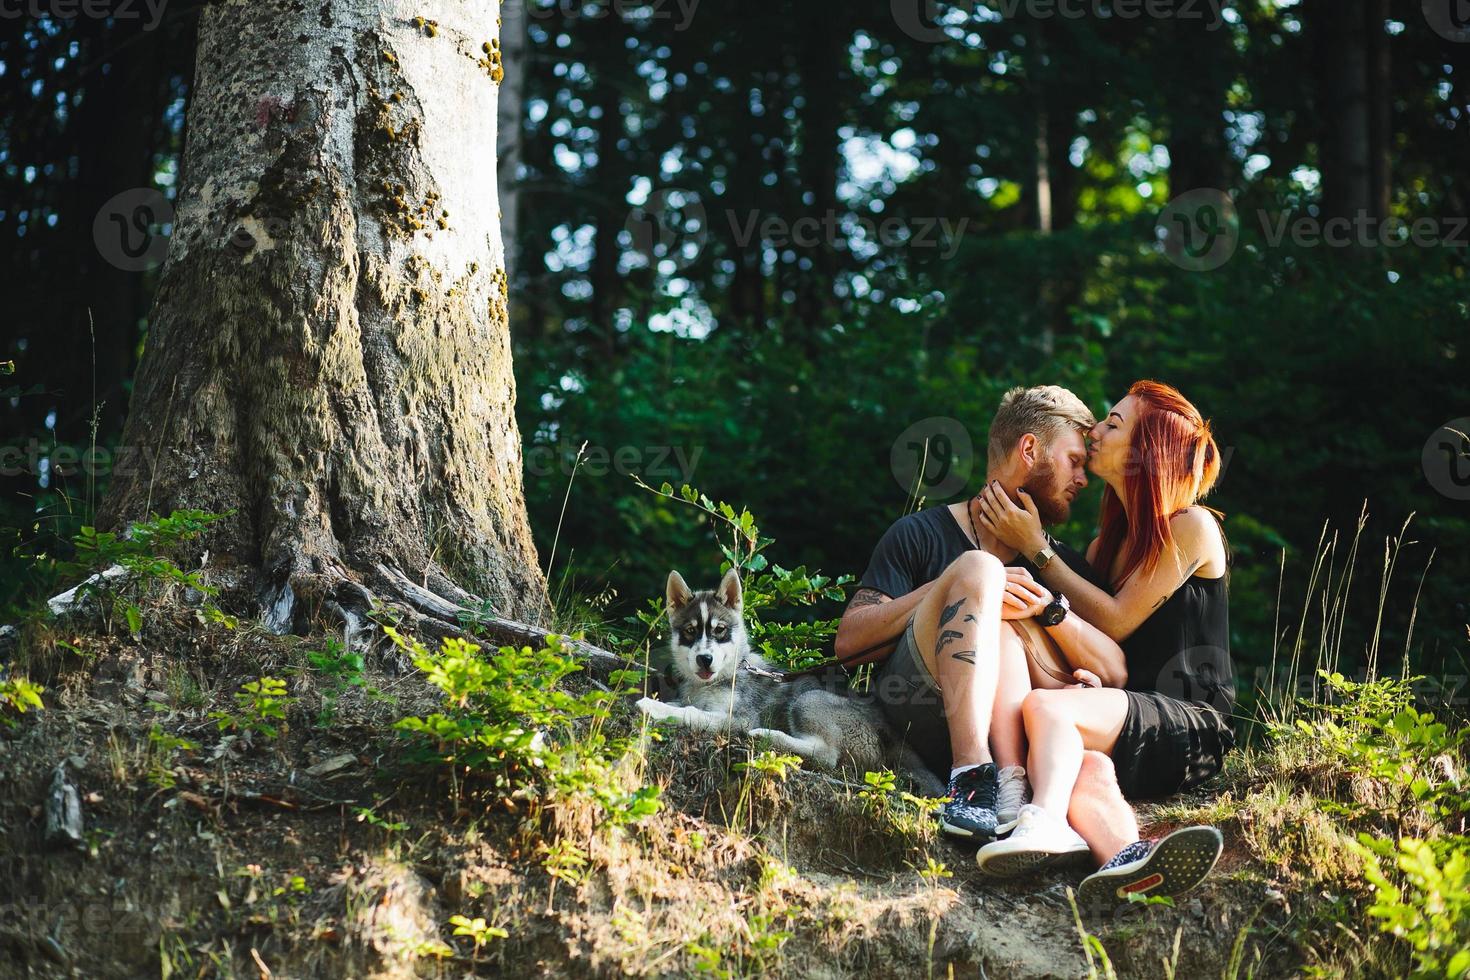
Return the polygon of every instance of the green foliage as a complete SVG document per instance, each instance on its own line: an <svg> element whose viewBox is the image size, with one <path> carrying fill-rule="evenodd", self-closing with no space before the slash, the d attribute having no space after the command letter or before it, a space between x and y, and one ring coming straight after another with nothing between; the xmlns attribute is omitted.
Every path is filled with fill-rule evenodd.
<svg viewBox="0 0 1470 980"><path fill-rule="evenodd" d="M218 590L204 582L199 573L182 570L169 555L181 545L201 535L212 524L233 515L233 511L222 514L186 509L132 524L127 534L99 532L92 526L82 526L74 541L77 560L62 566L66 573L86 577L79 594L96 596L109 631L115 618L121 617L134 637L140 636L143 621L138 599L158 584L171 584L196 590L207 599L216 595ZM206 600L195 613L201 623L218 623L234 629L238 621ZM117 582L100 574L117 565L127 572Z"/></svg>
<svg viewBox="0 0 1470 980"><path fill-rule="evenodd" d="M1076 226L1048 236L970 233L951 262L929 262L918 277L902 253L882 268L883 295L852 302L814 322L772 312L757 328L726 322L699 339L634 326L603 345L565 331L517 339L518 415L530 459L540 452L554 464L527 473L527 503L543 549L551 543L575 446L639 447L647 486L694 484L709 501L742 500L792 559L834 574L860 574L885 527L904 513L909 488L896 479L893 458L901 433L922 419L952 419L969 437L943 464L968 480L948 497L924 490L924 507L961 498L983 477L986 428L1003 391L1013 384L1061 383L1099 412L1141 376L1175 383L1213 420L1225 471L1209 502L1224 511L1230 544L1232 653L1239 678L1266 664L1282 630L1312 605L1292 591L1276 610L1283 549L1291 572L1313 554L1324 520L1350 527L1367 497L1373 505L1368 540L1414 511L1420 543L1404 555L1409 570L1386 596L1390 609L1411 604L1432 545L1436 553L1412 634L1411 662L1418 673L1466 651L1456 583L1470 579L1470 518L1404 459L1417 459L1434 428L1462 414L1463 338L1470 323L1463 249L1404 250L1351 264L1339 250L1271 247L1250 219L1234 259L1209 274L1178 270L1152 248L1157 198L1135 218L1119 218L1110 204ZM683 497L649 495L618 473L581 467L562 529L558 561L595 591L605 583L621 597L618 616L659 594L670 566L690 574L713 564L732 542L725 522L706 514L693 524L679 514ZM1094 534L1098 481L1094 479L1057 536L1081 549ZM1238 201L1243 215L1276 214L1293 205L1261 189ZM1372 633L1373 602L1351 602L1344 609L1352 628ZM1405 621L1384 626L1382 647L1394 650L1411 638ZM788 619L827 619L837 612L826 599ZM909 207L922 208L933 185L899 188ZM655 447L676 446L696 465L681 468Z"/></svg>
<svg viewBox="0 0 1470 980"><path fill-rule="evenodd" d="M747 762L737 763L734 768L762 774L784 782L790 772L801 767L802 759L798 756L768 751L757 754Z"/></svg>
<svg viewBox="0 0 1470 980"><path fill-rule="evenodd" d="M544 842L538 847L543 856L543 864L550 876L555 879L573 886L581 883L587 875L589 868L589 856L585 850L567 838L561 838L550 844Z"/></svg>
<svg viewBox="0 0 1470 980"><path fill-rule="evenodd" d="M147 777L150 783L162 789L172 789L176 782L173 771L174 758L179 751L194 751L198 748L197 744L185 738L166 733L159 725L155 724L149 730L149 761Z"/></svg>
<svg viewBox="0 0 1470 980"><path fill-rule="evenodd" d="M475 954L478 956L480 950L490 939L504 939L509 937L508 931L502 928L488 925L483 917L470 918L456 914L449 919L449 925L453 927L453 935L457 937L462 936L470 938L474 945Z"/></svg>
<svg viewBox="0 0 1470 980"><path fill-rule="evenodd" d="M1396 842L1375 839L1365 834L1349 845L1363 858L1365 875L1375 889L1375 900L1367 911L1383 931L1408 944L1412 951L1415 980L1444 977L1460 980L1470 974L1470 838L1458 836L1431 841L1406 838ZM1390 870L1385 871L1383 861L1389 862Z"/></svg>
<svg viewBox="0 0 1470 980"><path fill-rule="evenodd" d="M237 711L211 711L209 717L217 722L219 730L243 730L259 734L272 739L279 737L280 732L275 723L286 721L286 710L298 700L288 695L285 680L262 675L258 680L246 682L234 696Z"/></svg>
<svg viewBox="0 0 1470 980"><path fill-rule="evenodd" d="M743 616L752 648L773 664L795 670L816 666L830 659L824 649L836 633L838 618L801 622L768 622L763 614L800 607L812 607L822 601L839 603L846 600L845 587L856 579L848 574L834 578L809 571L804 565L792 570L770 562L764 552L775 540L761 535L754 516L745 506L738 511L725 501L716 502L690 485L682 485L677 492L667 482L656 490L635 477L638 486L665 499L676 500L696 508L713 527L723 527L729 541L716 534L717 544L725 560L720 566L720 574L735 566L741 577ZM662 599L650 599L646 607L629 621L643 624L650 633L663 628L665 610Z"/></svg>
<svg viewBox="0 0 1470 980"><path fill-rule="evenodd" d="M1116 980L1117 974L1110 957L1101 939L1086 929L1083 923L1073 890L1069 886L1066 891L1068 901L1072 910L1074 922L1087 962L1089 980Z"/></svg>
<svg viewBox="0 0 1470 980"><path fill-rule="evenodd" d="M868 810L878 819L890 825L902 835L922 840L932 837L933 815L946 801L941 798L920 797L905 791L897 791L895 774L887 769L877 772L865 772L864 777L865 787L859 790L858 796Z"/></svg>
<svg viewBox="0 0 1470 980"><path fill-rule="evenodd" d="M375 808L359 807L354 810L356 821L380 828L390 834L404 831L410 828L406 822L398 821L388 821L377 815Z"/></svg>
<svg viewBox="0 0 1470 980"><path fill-rule="evenodd" d="M1284 722L1270 723L1269 730L1276 741L1296 741L1317 757L1328 759L1347 774L1372 778L1388 789L1389 816L1396 818L1411 810L1439 820L1470 811L1468 791L1435 769L1441 760L1449 760L1452 772L1457 769L1470 730L1451 728L1413 705L1413 685L1424 678L1383 678L1367 682L1352 682L1338 673L1318 672L1325 686L1321 700L1299 700L1301 714L1292 725ZM1363 804L1334 802L1331 807L1352 815L1364 811Z"/></svg>
<svg viewBox="0 0 1470 980"><path fill-rule="evenodd" d="M953 877L953 872L942 862L936 861L932 855L926 855L926 865L918 870L919 876L932 885L937 886L941 880Z"/></svg>
<svg viewBox="0 0 1470 980"><path fill-rule="evenodd" d="M543 649L503 647L484 656L479 645L460 638L446 638L436 652L386 626L385 631L443 695L443 710L424 716L403 717L395 726L417 740L419 759L447 764L453 772L466 770L486 778L497 793L534 798L546 792L595 801L611 824L631 824L657 811L659 803L657 787L621 790L617 768L634 744L630 738L609 736L603 727L612 709L632 688L594 689L578 694L565 689L562 682L583 668L554 635Z"/></svg>
<svg viewBox="0 0 1470 980"><path fill-rule="evenodd" d="M29 710L42 710L44 705L40 695L44 692L45 688L35 684L25 677L11 677L0 681L0 723L9 729L18 726L18 720L10 715L24 714Z"/></svg>
<svg viewBox="0 0 1470 980"><path fill-rule="evenodd" d="M353 688L361 689L369 699L393 700L367 682L364 672L365 660L361 653L350 649L336 639L328 639L324 651L308 651L307 656L311 669L321 675L328 682L322 693L322 705L315 723L320 727L329 727L335 717L337 702L346 691Z"/></svg>
<svg viewBox="0 0 1470 980"><path fill-rule="evenodd" d="M1299 715L1294 721L1274 721L1267 726L1273 742L1288 757L1302 758L1307 767L1331 773L1335 784L1345 789L1362 780L1385 791L1371 806L1351 797L1318 799L1317 806L1350 827L1364 828L1346 846L1361 859L1362 874L1374 892L1366 911L1383 932L1402 940L1414 961L1414 978L1470 976L1470 838L1463 835L1463 819L1470 811L1470 789L1460 781L1470 729L1448 725L1414 705L1414 685L1424 678L1381 678L1358 683L1326 670L1317 672L1324 684L1316 699L1298 699ZM1427 827L1438 834L1427 839L1403 832L1409 826Z"/></svg>

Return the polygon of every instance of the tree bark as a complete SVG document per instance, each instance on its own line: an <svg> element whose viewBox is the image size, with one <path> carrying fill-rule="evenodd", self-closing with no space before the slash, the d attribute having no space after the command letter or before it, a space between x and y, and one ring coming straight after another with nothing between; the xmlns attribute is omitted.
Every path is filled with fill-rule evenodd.
<svg viewBox="0 0 1470 980"><path fill-rule="evenodd" d="M1366 39L1368 47L1368 77L1367 92L1370 103L1370 197L1377 216L1381 219L1389 215L1392 205L1393 91L1392 60L1386 23L1390 18L1389 0L1366 0Z"/></svg>
<svg viewBox="0 0 1470 980"><path fill-rule="evenodd" d="M500 61L496 5L424 0L408 8L391 0L330 0L308 6L276 0L221 0L202 14L183 186L124 438L125 456L103 519L108 526L181 507L235 512L208 540L213 562L250 571L271 627L284 631L317 606L379 580L378 562L439 593L465 596L455 583L486 596L497 616L534 621L544 608L545 590L525 511L507 315L507 284L498 211L495 146Z"/></svg>
<svg viewBox="0 0 1470 980"><path fill-rule="evenodd" d="M1322 150L1323 209L1327 218L1340 217L1356 220L1359 215L1376 217L1371 185L1370 137L1371 129L1368 90L1367 0L1317 0L1316 14L1323 31L1322 42L1323 71L1319 93L1325 119Z"/></svg>

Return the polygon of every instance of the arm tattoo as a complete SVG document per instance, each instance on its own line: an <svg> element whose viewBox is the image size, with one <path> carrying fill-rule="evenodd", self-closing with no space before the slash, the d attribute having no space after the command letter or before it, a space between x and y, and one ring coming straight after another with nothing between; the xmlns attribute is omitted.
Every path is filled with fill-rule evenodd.
<svg viewBox="0 0 1470 980"><path fill-rule="evenodd" d="M945 607L942 612L939 622L939 626L943 627L949 623L957 614L960 607L965 602L965 597L962 596L951 605Z"/></svg>
<svg viewBox="0 0 1470 980"><path fill-rule="evenodd" d="M942 631L936 646L936 656L944 650L946 646L954 640L962 637L964 635L959 631L948 629Z"/></svg>
<svg viewBox="0 0 1470 980"><path fill-rule="evenodd" d="M884 594L875 589L869 588L860 588L852 595L847 608L851 610L867 606L881 604L884 600Z"/></svg>
<svg viewBox="0 0 1470 980"><path fill-rule="evenodd" d="M976 651L972 650L956 651L951 655L954 660L966 663L972 665L976 665Z"/></svg>
<svg viewBox="0 0 1470 980"><path fill-rule="evenodd" d="M966 614L963 619L963 622L969 623L970 622L975 622L977 621L976 617L972 614Z"/></svg>
<svg viewBox="0 0 1470 980"><path fill-rule="evenodd" d="M1174 591L1179 587L1188 582L1198 568L1203 564L1203 559L1195 561L1186 572L1181 582ZM1172 591L1159 598L1152 608L1151 612L1155 611L1162 607L1172 596L1175 593Z"/></svg>

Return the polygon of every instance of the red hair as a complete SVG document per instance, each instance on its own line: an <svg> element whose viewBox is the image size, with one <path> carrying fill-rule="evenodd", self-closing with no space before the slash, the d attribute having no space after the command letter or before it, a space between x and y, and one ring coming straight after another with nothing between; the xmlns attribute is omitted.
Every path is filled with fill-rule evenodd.
<svg viewBox="0 0 1470 980"><path fill-rule="evenodd" d="M1101 503L1099 540L1095 566L1107 574L1121 549L1123 553L1122 567L1115 586L1126 580L1137 569L1150 574L1173 541L1170 518L1199 501L1213 488L1220 471L1220 456L1209 423L1175 387L1153 380L1139 380L1128 391L1138 405L1123 473L1127 507L1110 485L1104 489ZM1224 516L1211 508L1217 519Z"/></svg>

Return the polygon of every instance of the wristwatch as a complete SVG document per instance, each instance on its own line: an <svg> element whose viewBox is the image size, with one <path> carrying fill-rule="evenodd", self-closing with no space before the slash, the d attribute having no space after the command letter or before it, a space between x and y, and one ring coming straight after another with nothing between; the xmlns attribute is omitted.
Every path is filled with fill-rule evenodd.
<svg viewBox="0 0 1470 980"><path fill-rule="evenodd" d="M1043 569L1052 560L1056 557L1056 553L1048 544L1033 556L1032 562L1039 571Z"/></svg>
<svg viewBox="0 0 1470 980"><path fill-rule="evenodd" d="M1064 620L1070 608L1070 603L1062 593L1056 592L1052 601L1042 611L1038 617L1043 627L1054 627Z"/></svg>

